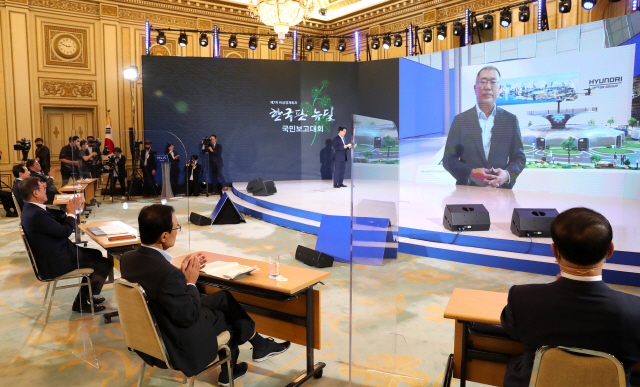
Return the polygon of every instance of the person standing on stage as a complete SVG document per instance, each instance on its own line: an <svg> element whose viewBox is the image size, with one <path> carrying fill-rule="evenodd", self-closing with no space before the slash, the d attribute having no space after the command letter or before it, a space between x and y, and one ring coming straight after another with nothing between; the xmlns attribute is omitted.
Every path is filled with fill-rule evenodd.
<svg viewBox="0 0 640 387"><path fill-rule="evenodd" d="M152 141L147 139L144 143L144 149L141 154L140 159L140 163L143 174L144 184L143 191L145 196L149 196L152 194L155 196L157 196L155 177L157 164L155 157L157 153L156 151L151 149Z"/></svg>
<svg viewBox="0 0 640 387"><path fill-rule="evenodd" d="M172 189L173 194L177 196L179 184L179 175L180 171L179 164L179 156L174 150L174 145L171 143L167 143L165 152L168 157L170 165L170 182Z"/></svg>
<svg viewBox="0 0 640 387"><path fill-rule="evenodd" d="M202 150L203 153L209 153L210 173L212 177L212 183L214 186L215 191L214 194L218 194L222 191L218 187L218 180L222 189L222 190L226 190L226 182L224 177L222 173L222 169L224 165L223 159L222 158L223 148L221 144L217 143L217 136L213 134L210 137L211 141L211 145L206 148L203 143Z"/></svg>
<svg viewBox="0 0 640 387"><path fill-rule="evenodd" d="M50 162L50 151L48 147L44 145L42 138L36 138L34 142L36 146L36 159L40 164L42 171L45 175L49 175L51 163Z"/></svg>
<svg viewBox="0 0 640 387"><path fill-rule="evenodd" d="M497 106L496 101L502 91L501 80L501 75L498 69L492 66L485 66L477 74L474 89L477 103L474 107L455 116L448 135L443 156L443 166L456 180L456 185L466 185L512 189L519 174L524 170L526 162L517 116Z"/></svg>
<svg viewBox="0 0 640 387"><path fill-rule="evenodd" d="M196 195L194 196L199 196L200 190L200 181L201 165L198 164L198 156L194 154L191 156L191 160L186 164L187 168L187 175L186 179L187 191L187 196Z"/></svg>
<svg viewBox="0 0 640 387"><path fill-rule="evenodd" d="M346 162L348 159L347 153L349 152L346 150L351 148L351 144L346 142L345 137L347 129L344 127L339 127L339 134L333 138L333 148L335 152L334 157L334 163L335 167L334 174L334 188L347 187L343 182Z"/></svg>

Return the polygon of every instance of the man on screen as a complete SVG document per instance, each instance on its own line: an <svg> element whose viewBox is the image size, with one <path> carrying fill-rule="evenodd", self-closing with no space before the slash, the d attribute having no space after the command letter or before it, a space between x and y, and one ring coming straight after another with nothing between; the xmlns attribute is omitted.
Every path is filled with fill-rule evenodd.
<svg viewBox="0 0 640 387"><path fill-rule="evenodd" d="M474 107L457 115L452 123L446 144L443 159L443 166L456 180L456 184L492 187L497 188L513 188L517 177L525 167L526 158L524 154L518 121L516 116L496 106L496 101L502 89L500 72L494 66L486 66L478 72L474 87L477 103Z"/></svg>

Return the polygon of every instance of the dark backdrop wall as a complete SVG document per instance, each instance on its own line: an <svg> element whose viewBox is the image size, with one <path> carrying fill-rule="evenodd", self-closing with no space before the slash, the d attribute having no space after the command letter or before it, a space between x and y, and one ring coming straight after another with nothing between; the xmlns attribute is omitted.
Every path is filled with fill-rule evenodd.
<svg viewBox="0 0 640 387"><path fill-rule="evenodd" d="M374 72L366 72L373 78L363 77L359 72L370 63L308 62L144 56L143 61L143 87L145 138L153 141L153 148L162 154L168 141L176 144L176 151L184 153L171 132L178 136L186 147L186 155L181 155L181 161L186 162L191 154L199 154L201 163L204 162L200 144L203 137L216 133L219 143L223 145L224 173L228 181L245 182L258 177L271 180L332 179L333 155L328 142L337 134L339 125L351 128L351 114L363 114L398 122L398 60L377 61ZM378 71L386 72L386 76L380 79ZM182 170L181 177L182 182L186 173ZM348 169L345 178L351 175Z"/></svg>

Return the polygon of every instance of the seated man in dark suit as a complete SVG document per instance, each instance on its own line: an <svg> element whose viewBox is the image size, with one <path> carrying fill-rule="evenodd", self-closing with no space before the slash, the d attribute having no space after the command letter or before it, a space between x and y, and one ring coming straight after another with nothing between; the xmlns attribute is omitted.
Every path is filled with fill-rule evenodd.
<svg viewBox="0 0 640 387"><path fill-rule="evenodd" d="M477 103L474 107L455 116L448 135L443 156L443 166L456 180L457 185L472 185L499 188L513 188L516 179L525 167L526 159L524 153L518 121L516 116L496 106L496 100L501 93L500 74L498 69L492 66L486 66L479 71L474 87Z"/></svg>
<svg viewBox="0 0 640 387"><path fill-rule="evenodd" d="M606 218L597 212L584 208L574 208L561 213L550 226L553 242L551 247L561 271L556 281L548 284L515 285L509 290L508 303L501 315L502 326L511 337L524 343L524 354L512 357L508 365L504 381L504 387L524 387L529 385L536 350L543 345L575 347L605 352L616 357L624 366L628 387L630 371L640 360L640 297L611 289L602 280L602 269L606 259L613 255L612 229Z"/></svg>
<svg viewBox="0 0 640 387"><path fill-rule="evenodd" d="M100 305L105 299L99 295L112 266L99 250L78 247L69 240L69 236L74 232L76 225L76 209L81 207L83 200L80 196L69 201L66 208L66 218L57 218L45 208L44 203L47 199L45 186L35 177L28 177L18 184L21 197L25 201L21 219L21 223L32 251L41 276L45 279L52 279L70 272L79 268L91 268L95 270L90 277L90 284L92 292L95 313L106 309L104 305ZM88 289L81 287L72 307L73 312L91 312Z"/></svg>
<svg viewBox="0 0 640 387"><path fill-rule="evenodd" d="M48 200L45 204L52 204L54 199L55 199L55 195L60 194L60 193L54 185L53 178L46 176L42 173L41 165L36 159L30 159L26 161L26 166L29 170L31 177L37 177L41 182L45 184L47 192L47 196ZM55 176L56 170L55 168L51 170Z"/></svg>
<svg viewBox="0 0 640 387"><path fill-rule="evenodd" d="M24 202L20 194L19 189L19 182L26 178L30 177L30 172L28 168L21 164L17 164L12 168L12 172L15 178L14 184L12 190L12 191L21 210L23 210Z"/></svg>
<svg viewBox="0 0 640 387"><path fill-rule="evenodd" d="M194 196L199 196L200 190L200 180L201 166L198 162L198 156L194 154L186 165L187 169L186 178L187 192L187 196L196 195Z"/></svg>
<svg viewBox="0 0 640 387"><path fill-rule="evenodd" d="M144 288L148 302L162 333L163 339L173 365L189 377L198 374L217 358L217 336L227 329L231 334L231 339L228 344L231 350L234 380L245 375L248 369L247 363L235 364L239 353L238 346L248 341L253 345L253 361L260 362L285 351L290 347L290 342L276 343L272 338L266 339L255 331L255 324L228 291L221 291L202 297L195 284L204 261L201 255L188 255L179 269L170 263L172 256L165 251L174 245L178 232L181 228L171 206L155 204L142 208L138 218L140 237L142 244L138 249L125 253L121 260L121 274L126 280L137 283ZM225 364L219 376L218 384L225 386L229 385L228 371ZM138 353L148 364L166 368L160 361L143 353Z"/></svg>
<svg viewBox="0 0 640 387"><path fill-rule="evenodd" d="M19 217L13 200L10 193L6 192L2 190L2 186L0 184L0 199L2 202L3 207L6 213L6 217ZM0 160L2 155L2 151L0 151Z"/></svg>

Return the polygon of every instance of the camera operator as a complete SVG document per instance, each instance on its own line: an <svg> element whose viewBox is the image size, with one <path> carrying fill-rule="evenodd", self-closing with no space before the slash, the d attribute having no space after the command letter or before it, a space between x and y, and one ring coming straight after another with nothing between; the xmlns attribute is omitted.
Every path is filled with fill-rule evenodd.
<svg viewBox="0 0 640 387"><path fill-rule="evenodd" d="M42 172L41 164L35 159L29 159L26 163L26 167L30 170L30 177L37 177L41 182L45 184L46 189L47 201L43 204L52 204L54 199L55 199L55 195L60 194L60 193L54 185L53 178L45 176ZM56 169L50 170L52 171L55 176Z"/></svg>
<svg viewBox="0 0 640 387"><path fill-rule="evenodd" d="M201 165L198 164L198 156L194 154L186 165L187 169L186 184L187 182L187 196L196 195L194 196L199 196L200 188L200 179Z"/></svg>
<svg viewBox="0 0 640 387"><path fill-rule="evenodd" d="M223 148L221 144L217 143L217 136L213 134L207 139L206 137L202 142L202 153L209 153L210 172L212 177L212 183L214 187L214 194L219 194L220 190L218 187L218 180L220 183L222 188L226 188L226 182L222 173L222 169L224 165L222 157Z"/></svg>
<svg viewBox="0 0 640 387"><path fill-rule="evenodd" d="M155 178L157 163L155 157L157 153L156 151L151 149L152 141L150 140L145 140L144 145L145 147L140 156L140 166L142 170L143 174L144 183L143 190L145 196L148 196L152 194L156 196L157 194Z"/></svg>
<svg viewBox="0 0 640 387"><path fill-rule="evenodd" d="M61 163L62 186L67 185L71 176L79 178L80 164L83 158L84 154L78 147L79 136L74 136L69 138L69 144L63 147L60 152L59 159Z"/></svg>
<svg viewBox="0 0 640 387"><path fill-rule="evenodd" d="M81 140L80 145L81 150L82 154L81 173L82 178L91 178L90 166L94 157L98 155L96 152L92 152L90 148L87 140Z"/></svg>
<svg viewBox="0 0 640 387"><path fill-rule="evenodd" d="M50 169L51 165L50 160L50 151L48 147L44 145L44 142L42 138L35 138L36 151L35 158L40 164L43 174L50 176ZM51 174L55 175L55 171Z"/></svg>
<svg viewBox="0 0 640 387"><path fill-rule="evenodd" d="M0 200L6 213L6 217L18 217L17 211L16 211L14 202L12 198L10 193L4 191L0 185ZM0 160L2 155L2 151L0 151Z"/></svg>
<svg viewBox="0 0 640 387"><path fill-rule="evenodd" d="M90 174L92 178L98 178L101 173L102 169L102 158L101 143L100 139L97 139L93 136L87 136L87 139L89 146L90 151L97 154L92 159L90 165L89 163L89 168Z"/></svg>
<svg viewBox="0 0 640 387"><path fill-rule="evenodd" d="M122 154L122 150L118 147L113 148L113 155L108 158L106 165L109 169L113 169L113 174L111 180L111 195L115 190L116 178L120 185L122 193L122 200L126 200L125 191L126 193L126 183L125 183L127 175L126 166L126 156Z"/></svg>
<svg viewBox="0 0 640 387"><path fill-rule="evenodd" d="M179 155L175 152L173 143L167 143L165 152L168 157L170 165L170 182L173 194L177 196L177 192L179 185L179 175L180 171L179 162Z"/></svg>

